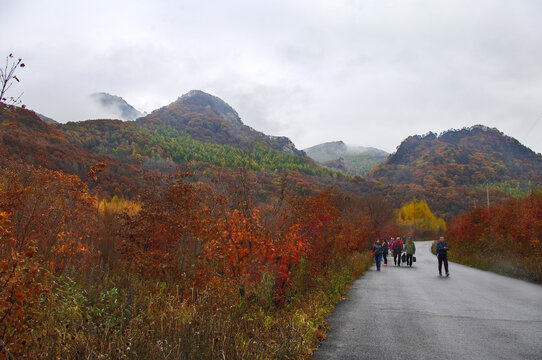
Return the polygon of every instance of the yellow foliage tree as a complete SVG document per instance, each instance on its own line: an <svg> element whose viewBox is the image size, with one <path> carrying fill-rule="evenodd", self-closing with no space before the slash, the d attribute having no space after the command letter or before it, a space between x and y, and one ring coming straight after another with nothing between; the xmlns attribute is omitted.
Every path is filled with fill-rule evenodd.
<svg viewBox="0 0 542 360"><path fill-rule="evenodd" d="M122 198L119 199L119 197L115 195L109 202L105 200L101 200L99 203L98 208L100 215L105 216L110 216L119 214L126 213L131 216L135 215L140 211L141 207L139 203Z"/></svg>
<svg viewBox="0 0 542 360"><path fill-rule="evenodd" d="M446 230L446 224L443 218L438 218L433 214L424 200L418 202L414 200L401 208L398 213L397 220L399 225L413 231L415 235L420 236L435 235Z"/></svg>

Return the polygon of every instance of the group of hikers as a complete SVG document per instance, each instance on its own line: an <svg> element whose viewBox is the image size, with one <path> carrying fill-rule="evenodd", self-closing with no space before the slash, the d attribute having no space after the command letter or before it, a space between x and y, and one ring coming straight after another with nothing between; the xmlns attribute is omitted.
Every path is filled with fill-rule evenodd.
<svg viewBox="0 0 542 360"><path fill-rule="evenodd" d="M406 262L406 265L412 267L412 264L415 260L415 256L416 248L414 243L410 237L405 243L405 238L397 237L398 238L385 239L383 240L377 239L372 249L373 254L376 262L377 270L380 271L382 259L384 262L383 266L387 266L387 257L390 252L393 256L395 266L401 266L402 262Z"/></svg>
<svg viewBox="0 0 542 360"><path fill-rule="evenodd" d="M387 257L390 252L393 256L395 266L401 266L402 262L406 262L406 265L412 267L412 263L416 261L415 253L416 249L415 245L410 236L405 243L405 238L397 237L398 238L385 239L383 240L377 239L372 248L372 253L375 259L377 271L380 271L382 259L384 261L383 266L387 266ZM442 265L444 265L445 273L448 278L449 274L447 254L448 246L443 237L440 237L438 244L437 242L436 250L438 262L439 276L442 276Z"/></svg>

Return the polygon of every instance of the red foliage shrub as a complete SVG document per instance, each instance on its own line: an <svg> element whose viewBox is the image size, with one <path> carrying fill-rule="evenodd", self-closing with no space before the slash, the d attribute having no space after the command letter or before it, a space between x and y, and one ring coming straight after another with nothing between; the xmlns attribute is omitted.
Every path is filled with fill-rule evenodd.
<svg viewBox="0 0 542 360"><path fill-rule="evenodd" d="M508 201L505 205L492 207L488 210L480 207L469 213L460 216L451 222L447 231L452 257L458 261L540 282L542 282L542 247L540 243L542 236L542 193L538 192L524 199L515 199Z"/></svg>

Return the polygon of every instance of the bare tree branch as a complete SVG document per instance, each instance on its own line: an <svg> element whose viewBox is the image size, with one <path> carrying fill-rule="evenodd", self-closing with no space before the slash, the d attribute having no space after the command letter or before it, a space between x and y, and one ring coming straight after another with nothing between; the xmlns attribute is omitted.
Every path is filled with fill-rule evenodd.
<svg viewBox="0 0 542 360"><path fill-rule="evenodd" d="M21 57L16 60L11 52L6 58L4 69L0 68L0 102L9 105L18 105L21 103L21 99L22 93L16 97L14 96L8 97L7 93L14 81L20 82L19 78L15 74L18 68L24 68L25 64L23 63Z"/></svg>

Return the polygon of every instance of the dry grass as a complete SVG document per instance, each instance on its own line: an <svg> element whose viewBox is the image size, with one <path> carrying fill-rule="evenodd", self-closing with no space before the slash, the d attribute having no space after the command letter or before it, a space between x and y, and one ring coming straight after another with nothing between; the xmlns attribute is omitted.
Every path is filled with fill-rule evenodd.
<svg viewBox="0 0 542 360"><path fill-rule="evenodd" d="M278 307L269 305L267 297L271 293L264 288L271 285L271 281L262 280L263 285L254 287L242 295L238 290L238 285L231 281L221 289L208 288L186 292L173 283L152 283L133 278L121 279L117 276L104 276L93 286L67 278L57 278L53 293L43 299L44 309L40 323L35 326L33 345L28 348L28 357L86 359L305 359L310 357L317 343L324 339L327 328L325 320L335 304L344 297L351 282L362 274L370 265L372 260L369 254L354 253L344 261L334 263L302 293L293 291L285 304Z"/></svg>

